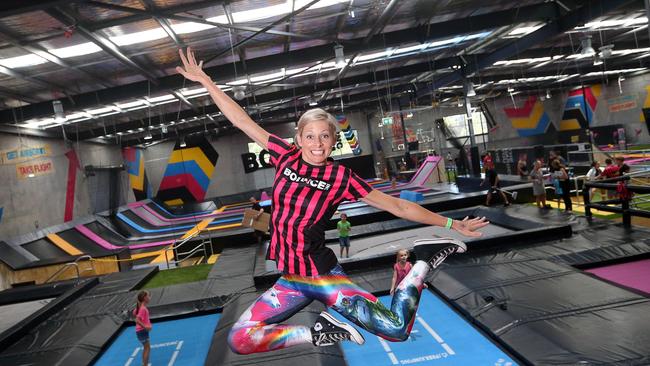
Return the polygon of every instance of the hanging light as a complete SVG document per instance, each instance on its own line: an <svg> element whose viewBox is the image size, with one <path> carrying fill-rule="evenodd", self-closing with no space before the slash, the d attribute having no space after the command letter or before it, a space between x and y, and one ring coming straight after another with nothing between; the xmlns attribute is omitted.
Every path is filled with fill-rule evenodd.
<svg viewBox="0 0 650 366"><path fill-rule="evenodd" d="M622 85L622 81L626 80L625 79L625 78L622 74L620 75L619 75L618 79L619 93L622 94L623 94Z"/></svg>
<svg viewBox="0 0 650 366"><path fill-rule="evenodd" d="M245 86L234 86L232 89L234 94L234 98L237 100L241 100L245 98Z"/></svg>
<svg viewBox="0 0 650 366"><path fill-rule="evenodd" d="M547 89L546 92L546 99L550 99L551 98L551 94L550 89Z"/></svg>
<svg viewBox="0 0 650 366"><path fill-rule="evenodd" d="M168 132L166 124L165 126L164 124L161 128L162 133L166 133Z"/></svg>
<svg viewBox="0 0 650 366"><path fill-rule="evenodd" d="M185 141L185 138L183 137L182 136L180 142L179 146L182 148L186 147L187 145Z"/></svg>
<svg viewBox="0 0 650 366"><path fill-rule="evenodd" d="M603 64L603 60L598 56L596 55L594 58L593 66L594 64L594 66L598 66Z"/></svg>
<svg viewBox="0 0 650 366"><path fill-rule="evenodd" d="M63 123L67 120L66 119L61 101L57 100L52 101L55 117L55 122L59 123Z"/></svg>
<svg viewBox="0 0 650 366"><path fill-rule="evenodd" d="M144 140L150 140L152 139L152 135L150 131L147 131L147 132L144 137Z"/></svg>
<svg viewBox="0 0 650 366"><path fill-rule="evenodd" d="M344 49L342 45L338 44L334 46L335 57L335 61L336 67L341 68L345 67L346 66L346 62L344 54Z"/></svg>
<svg viewBox="0 0 650 366"><path fill-rule="evenodd" d="M508 85L507 92L509 93L513 93L515 90L513 87L509 86Z"/></svg>
<svg viewBox="0 0 650 366"><path fill-rule="evenodd" d="M614 45L610 44L611 45L606 45L599 48L600 53L600 57L603 59L606 59L612 56L612 51L614 47Z"/></svg>
<svg viewBox="0 0 650 366"><path fill-rule="evenodd" d="M581 55L586 57L595 55L595 51L592 46L591 36L587 36L581 40Z"/></svg>

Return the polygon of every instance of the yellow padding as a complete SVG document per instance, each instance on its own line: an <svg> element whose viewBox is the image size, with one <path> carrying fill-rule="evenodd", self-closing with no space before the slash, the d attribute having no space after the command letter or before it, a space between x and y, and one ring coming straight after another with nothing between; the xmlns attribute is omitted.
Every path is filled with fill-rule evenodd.
<svg viewBox="0 0 650 366"><path fill-rule="evenodd" d="M220 255L221 254L212 254L208 259L207 263L210 264L215 264L218 259Z"/></svg>
<svg viewBox="0 0 650 366"><path fill-rule="evenodd" d="M157 250L159 251L143 252L144 253L131 254L131 259L135 260L145 258L156 256L158 256L161 254L165 255L163 250Z"/></svg>
<svg viewBox="0 0 650 366"><path fill-rule="evenodd" d="M168 248L172 247L170 246L160 251L160 254L149 263L162 263L166 261L165 254ZM170 251L169 255L168 253L168 258L172 260L173 260L174 255L172 251Z"/></svg>
<svg viewBox="0 0 650 366"><path fill-rule="evenodd" d="M75 256L83 255L83 252L82 252L62 238L56 234L47 234L47 238L58 247L65 252L70 255Z"/></svg>
<svg viewBox="0 0 650 366"><path fill-rule="evenodd" d="M217 226L207 228L208 231L219 230L221 230L230 228L239 227L243 225L240 223L235 223L233 224L228 224Z"/></svg>
<svg viewBox="0 0 650 366"><path fill-rule="evenodd" d="M175 199L164 201L165 204L169 206L172 206L181 205L184 203L182 199L178 198L176 199Z"/></svg>
<svg viewBox="0 0 650 366"><path fill-rule="evenodd" d="M196 225L191 229L186 232L179 240L183 240L205 229L216 217L212 216L214 217L209 217L203 220ZM223 211L223 207L212 212L212 214L216 214Z"/></svg>

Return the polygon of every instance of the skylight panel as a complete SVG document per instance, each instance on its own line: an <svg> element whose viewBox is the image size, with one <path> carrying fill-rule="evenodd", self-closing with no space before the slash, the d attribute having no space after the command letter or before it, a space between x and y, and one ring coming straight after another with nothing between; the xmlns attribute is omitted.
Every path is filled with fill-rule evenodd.
<svg viewBox="0 0 650 366"><path fill-rule="evenodd" d="M0 65L8 68L13 69L32 66L42 64L47 62L47 60L41 57L34 54L28 54L26 55L20 56L3 59L0 59Z"/></svg>
<svg viewBox="0 0 650 366"><path fill-rule="evenodd" d="M76 45L62 48L54 49L50 49L47 51L58 57L63 58L67 58L80 56L95 53L103 50L97 45L91 42L87 42L80 44Z"/></svg>
<svg viewBox="0 0 650 366"><path fill-rule="evenodd" d="M183 23L176 23L171 25L172 30L177 34L187 34L201 31L214 28L216 27L211 25L201 23L191 22L185 22Z"/></svg>
<svg viewBox="0 0 650 366"><path fill-rule="evenodd" d="M144 31L131 33L118 36L110 37L110 40L118 46L124 46L146 42L161 39L167 37L167 33L160 27Z"/></svg>

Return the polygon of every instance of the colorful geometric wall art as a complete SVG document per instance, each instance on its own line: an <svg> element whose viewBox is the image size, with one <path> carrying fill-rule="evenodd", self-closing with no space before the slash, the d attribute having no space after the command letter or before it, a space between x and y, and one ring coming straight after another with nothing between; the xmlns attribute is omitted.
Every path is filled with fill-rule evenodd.
<svg viewBox="0 0 650 366"><path fill-rule="evenodd" d="M362 152L361 148L354 132L351 128L350 123L344 115L340 115L336 117L336 118L345 137L354 155L360 155Z"/></svg>
<svg viewBox="0 0 650 366"><path fill-rule="evenodd" d="M203 201L218 159L218 154L207 139L201 135L185 137L186 147L180 147L180 140L176 143L170 157L157 194L157 198L170 205L181 204L184 202L196 202Z"/></svg>
<svg viewBox="0 0 650 366"><path fill-rule="evenodd" d="M581 88L570 92L567 99L561 121L560 122L559 130L563 131L579 129L587 129L592 124L597 103L597 97L600 96L601 90L601 85L595 85L593 86Z"/></svg>
<svg viewBox="0 0 650 366"><path fill-rule="evenodd" d="M544 110L543 104L538 100L536 96L529 96L528 98L521 107L509 108L504 108L504 112L510 120L513 128L515 129L520 137L530 136L543 134L547 132L549 125L551 125L550 120L547 114Z"/></svg>
<svg viewBox="0 0 650 366"><path fill-rule="evenodd" d="M129 178L130 186L133 191L136 200L139 201L147 198L151 198L152 194L151 189L145 170L144 157L143 150L129 147L127 147L122 150L125 165L126 165Z"/></svg>

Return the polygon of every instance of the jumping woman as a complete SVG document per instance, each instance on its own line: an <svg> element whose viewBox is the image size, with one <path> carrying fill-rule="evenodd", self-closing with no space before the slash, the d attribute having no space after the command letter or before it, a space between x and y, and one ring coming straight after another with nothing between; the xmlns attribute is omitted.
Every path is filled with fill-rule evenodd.
<svg viewBox="0 0 650 366"><path fill-rule="evenodd" d="M411 330L427 273L438 266L449 255L466 251L465 243L452 239L429 239L416 241L414 248L417 259L411 270L395 290L390 310L386 308L375 296L350 281L338 263L335 253L325 246L325 227L340 203L345 200L361 200L369 205L389 212L401 218L454 230L466 236L475 237L482 235L476 230L488 224L484 218L453 220L429 211L415 203L390 196L374 189L348 168L327 160L336 142L336 118L321 109L312 109L303 113L298 122L295 146L268 132L254 122L240 106L215 85L211 79L202 69L203 62L198 62L189 47L186 52L179 50L183 67L177 67L177 71L188 79L199 83L206 88L214 102L229 121L270 153L270 160L276 171L273 186L269 257L276 261L278 270L283 274L275 284L246 309L230 331L228 342L234 353L245 354L270 351L307 343L317 346L329 346L345 339L363 345L364 338L353 326L337 320L327 312L322 312L312 327L279 324L295 314L314 300L320 301L363 329L391 341L405 341Z"/></svg>

